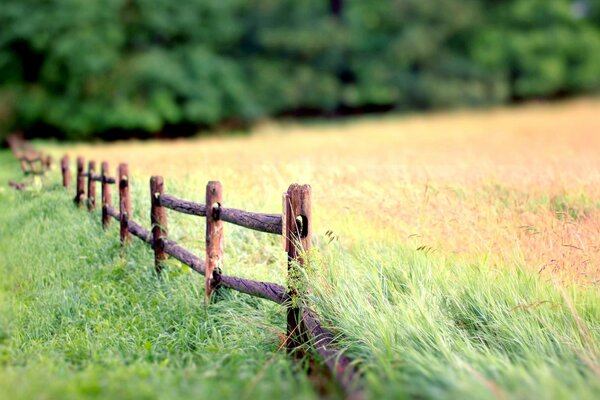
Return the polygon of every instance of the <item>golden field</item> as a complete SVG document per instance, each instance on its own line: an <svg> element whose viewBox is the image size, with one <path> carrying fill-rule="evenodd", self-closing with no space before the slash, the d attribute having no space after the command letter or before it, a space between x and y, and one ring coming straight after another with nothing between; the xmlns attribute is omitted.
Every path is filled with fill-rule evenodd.
<svg viewBox="0 0 600 400"><path fill-rule="evenodd" d="M332 230L344 246L372 241L404 243L427 252L452 253L468 259L486 259L502 265L525 265L535 271L585 285L597 285L600 281L600 100L578 100L559 104L531 104L523 107L356 120L318 124L262 123L249 134L215 136L173 141L121 142L106 144L53 146L49 149L56 158L64 153L112 163L128 162L140 189L145 190L148 176L156 174L165 176L167 191L191 200L203 201L205 182L214 179L223 181L225 202L229 206L265 212L278 212L281 207L281 194L291 182L312 184L314 229L317 241Z"/></svg>

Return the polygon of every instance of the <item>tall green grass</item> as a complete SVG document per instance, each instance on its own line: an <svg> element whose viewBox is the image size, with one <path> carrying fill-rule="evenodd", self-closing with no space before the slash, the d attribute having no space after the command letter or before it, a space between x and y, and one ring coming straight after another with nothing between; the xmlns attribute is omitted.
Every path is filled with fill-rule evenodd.
<svg viewBox="0 0 600 400"><path fill-rule="evenodd" d="M286 323L283 307L235 292L223 291L218 301L205 310L202 277L172 261L162 280L157 280L152 270L152 255L150 249L136 241L121 255L116 226L105 232L101 229L99 211L92 215L74 208L69 194L59 186L57 174L51 179L20 192L7 188L6 179L20 177L17 165L10 155L4 152L0 154L0 308L0 399L112 399L119 398L154 399L205 398L312 398L316 396L304 370L293 363L280 347ZM142 201L140 193L134 204Z"/></svg>
<svg viewBox="0 0 600 400"><path fill-rule="evenodd" d="M310 300L340 338L340 343L365 369L368 390L372 398L441 398L600 399L600 298L598 289L564 288L557 283L546 281L533 274L516 260L514 265L492 265L484 259L476 263L468 263L454 258L405 248L401 245L362 244L348 251L334 242L321 249L319 256L314 258L310 274L313 282Z"/></svg>
<svg viewBox="0 0 600 400"><path fill-rule="evenodd" d="M316 396L305 375L278 349L285 324L282 307L226 290L207 312L203 307L202 279L171 260L162 283L153 276L150 249L136 241L121 257L116 227L102 233L98 214L75 210L55 177L40 190L33 188L21 194L5 188L0 194L0 364L0 392L12 398L106 398L110 397L165 398L216 396L231 398L308 398ZM600 399L600 292L597 287L563 286L537 274L517 255L500 257L514 261L500 265L483 256L479 261L465 260L397 239L392 232L368 225L365 221L346 217L337 219L347 233L359 228L377 241L335 240L318 234L314 237L315 251L310 254L308 303L337 336L339 347L354 358L364 373L365 396L369 398L486 398ZM279 238L228 226L225 243L228 274L285 283L285 259ZM170 236L202 255L204 225L201 219L169 213ZM147 177L134 176L132 190L135 220L149 226ZM197 200L200 182L169 181L168 193ZM19 175L13 161L5 154L0 157L0 180ZM227 197L235 202L257 201L246 194L232 193Z"/></svg>

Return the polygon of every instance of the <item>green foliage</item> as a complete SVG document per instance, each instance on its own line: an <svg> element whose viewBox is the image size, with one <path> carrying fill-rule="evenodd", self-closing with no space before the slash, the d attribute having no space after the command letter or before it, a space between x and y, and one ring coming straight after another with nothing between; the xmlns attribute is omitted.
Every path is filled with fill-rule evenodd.
<svg viewBox="0 0 600 400"><path fill-rule="evenodd" d="M584 1L575 2L562 0L521 0L499 5L492 9L490 22L473 43L472 49L475 59L488 68L490 72L504 76L510 86L510 93L513 98L547 97L592 90L600 87L600 76L597 72L600 65L600 31L597 24L582 16L573 8L575 4L589 4ZM592 12L585 7L586 13Z"/></svg>
<svg viewBox="0 0 600 400"><path fill-rule="evenodd" d="M594 90L600 87L600 7L595 0L438 0L342 1L342 13L336 15L327 0L284 1L266 0L177 1L159 0L5 0L0 10L0 132L21 126L42 135L45 128L77 140L113 130L142 131L151 134L161 132L166 126L181 124L213 126L225 121L251 121L260 117L292 112L329 113L354 110L431 108L493 104L515 99L562 96Z"/></svg>

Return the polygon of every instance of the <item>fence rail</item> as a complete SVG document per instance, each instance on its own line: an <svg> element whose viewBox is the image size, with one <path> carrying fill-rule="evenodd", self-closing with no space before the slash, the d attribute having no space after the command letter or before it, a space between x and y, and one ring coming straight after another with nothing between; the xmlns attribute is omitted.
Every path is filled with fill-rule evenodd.
<svg viewBox="0 0 600 400"><path fill-rule="evenodd" d="M267 214L250 212L233 208L219 207L219 214L222 221L231 223L242 227L261 232L282 235L282 214ZM158 198L158 204L171 210L191 215L206 217L206 206L202 204L180 199L167 194L161 194Z"/></svg>
<svg viewBox="0 0 600 400"><path fill-rule="evenodd" d="M270 214L256 213L223 206L223 191L220 181L211 181L206 186L206 204L195 203L164 193L164 179L159 176L150 177L150 231L130 218L132 212L129 186L130 180L128 165L124 163L120 164L114 177L109 176L109 163L101 162L100 175L96 175L96 161L89 161L85 172L85 160L77 156L74 203L81 208L85 203L89 212L96 211L96 183L101 183L102 226L107 229L112 219L119 222L120 240L123 247L127 247L134 236L154 249L154 265L157 275L161 273L165 259L173 257L205 277L206 297L207 305L212 293L219 288L227 288L281 304L287 309L287 325L286 346L289 352L294 352L309 343L316 350L347 397L355 399L361 397L360 376L353 362L334 346L334 336L321 325L314 312L296 300L301 296L292 269L304 266L306 252L310 251L312 226L311 215L311 188L307 185L292 184L283 195L283 208L281 214ZM282 236L287 257L288 279L287 287L275 283L252 280L223 274L224 266L223 242L224 230L223 221L252 230ZM206 241L205 260L199 257L168 237L167 209L181 213L206 218ZM62 186L68 189L71 184L69 157L65 155L61 160ZM22 164L20 149L31 149L27 142L12 139L11 149ZM118 187L118 206L112 207L111 184ZM51 167L51 158L39 154L40 159L47 160L43 172ZM29 168L22 171L27 175L31 173Z"/></svg>
<svg viewBox="0 0 600 400"><path fill-rule="evenodd" d="M25 140L21 134L15 134L7 137L7 142L12 152L17 159L25 176L35 175L43 175L51 168L52 160L51 155L45 155L37 151ZM25 183L14 183L11 186L21 191L25 187Z"/></svg>

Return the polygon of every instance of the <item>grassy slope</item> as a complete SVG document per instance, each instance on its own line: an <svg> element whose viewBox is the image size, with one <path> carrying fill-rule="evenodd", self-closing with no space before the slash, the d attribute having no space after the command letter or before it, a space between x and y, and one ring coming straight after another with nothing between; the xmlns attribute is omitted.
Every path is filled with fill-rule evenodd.
<svg viewBox="0 0 600 400"><path fill-rule="evenodd" d="M204 185L210 178L223 180L227 205L246 209L278 212L281 190L288 182L310 182L313 187L315 252L309 272L314 279L310 301L340 336L340 342L362 365L369 397L474 398L600 398L600 300L597 277L599 214L600 184L600 141L596 139L598 103L579 103L566 107L534 108L477 114L365 122L339 129L317 127L306 132L297 126L286 136L271 131L247 138L222 138L170 143L134 143L53 148L55 157L66 151L115 163L128 158L133 172L134 218L148 226L147 176L151 173L165 173L167 192L197 201L202 199ZM227 273L282 282L284 259L278 239L227 226L225 236ZM112 270L124 275L101 299L112 304L130 278L138 296L154 296L159 291L150 273L152 263L147 253L127 255L146 275L129 275L131 268L120 266L114 230L104 240L113 247L110 259L91 269L83 263L61 283L79 282L86 288L101 285ZM232 300L216 304L215 310L235 308L238 321L210 312L211 340L227 331L261 326L255 334L266 338L251 343L276 348L276 330L283 327L281 315L269 305L231 294ZM196 303L202 296L195 277L180 276L178 265L172 263L170 284L182 285L167 299L160 297L161 307L174 307L161 316L158 306L144 317L159 324L150 336L162 338L167 327L161 324L183 306L170 303L184 299L197 319L208 318ZM198 219L169 214L170 236L201 254L203 225ZM81 237L100 237L98 215L92 220L72 209L59 189L53 204L66 220L79 226ZM33 199L34 194L4 194L0 219L17 223L7 206L25 209L51 200ZM228 341L219 354L228 360L240 351L250 351L243 363L262 364L267 355L249 350L247 341L223 335ZM556 266L558 279L573 275L585 284L556 286L552 274L536 274L545 265ZM282 357L268 370L260 384L276 386L275 373L289 373L289 366ZM191 357L197 375L210 372L193 352L181 348L178 357L169 354L168 359ZM190 387L179 382L178 372L167 368L174 379L157 384L164 391L183 391ZM122 350L123 358L147 353L145 333L140 345ZM56 226L59 215L53 211L46 232L68 232L71 226ZM234 380L258 374L256 367L248 375L226 365ZM45 265L27 252L21 257L26 265ZM8 337L34 330L15 324ZM131 318L137 307L123 304L123 318ZM41 257L56 257L62 246L50 251L40 248ZM54 267L32 281L48 279L60 270ZM64 358L64 343L58 343L53 353ZM90 368L103 368L103 364L88 357ZM15 248L26 242L17 237L8 241ZM80 248L98 258L94 246ZM273 315L267 329L263 312ZM78 322L87 324L94 319L83 315ZM581 124L571 136L572 120ZM328 229L339 239L329 243ZM51 340L41 339L37 345L48 346ZM297 382L285 376L281 384ZM59 296L55 289L48 289L49 296ZM82 347L91 346L90 341L82 339ZM42 306L30 308L44 314ZM146 381L129 379L141 386ZM56 380L56 371L46 374ZM114 335L113 326L104 333ZM289 390L302 394L295 386Z"/></svg>
<svg viewBox="0 0 600 400"><path fill-rule="evenodd" d="M86 212L75 210L66 193L53 181L42 191L35 189L22 193L6 188L6 179L20 177L15 162L7 152L1 152L0 160L0 264L0 397L9 399L24 398L55 399L82 398L210 398L313 398L314 394L303 372L297 372L285 354L278 350L284 319L281 307L246 296L228 293L206 313L203 305L202 280L173 263L168 279L159 284L151 272L152 256L142 245L134 245L121 259L116 226L104 234L99 225L99 216L90 217Z"/></svg>
<svg viewBox="0 0 600 400"><path fill-rule="evenodd" d="M562 289L518 268L492 266L487 260L469 263L450 257L427 254L400 246L371 244L346 253L338 246L325 250L313 266L315 282L312 301L342 337L341 341L357 359L363 359L370 390L378 398L424 397L429 398L495 398L594 399L600 397L600 300L596 289Z"/></svg>

